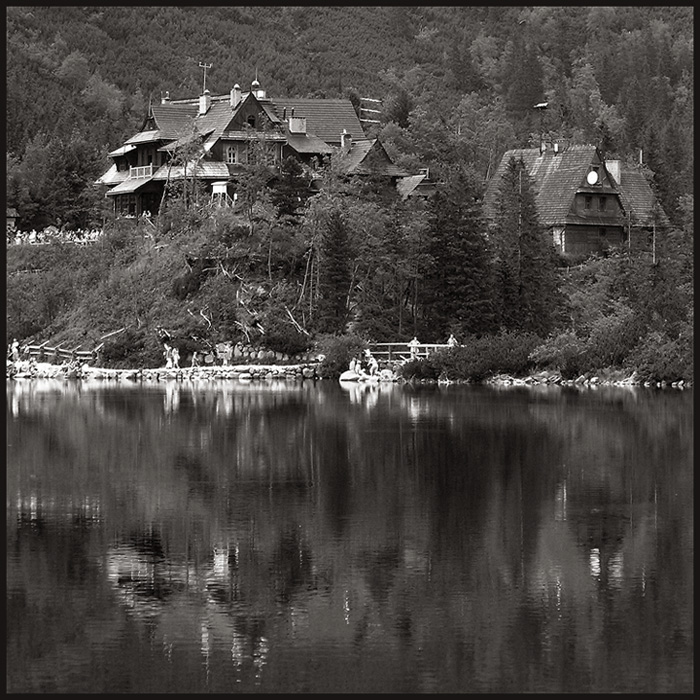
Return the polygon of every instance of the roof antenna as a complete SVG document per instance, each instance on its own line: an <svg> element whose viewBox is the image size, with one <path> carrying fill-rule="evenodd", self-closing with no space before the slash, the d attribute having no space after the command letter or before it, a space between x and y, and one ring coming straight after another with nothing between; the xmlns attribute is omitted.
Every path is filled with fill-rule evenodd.
<svg viewBox="0 0 700 700"><path fill-rule="evenodd" d="M203 85L203 95L206 90L206 73L207 69L212 67L213 64L210 64L199 62L199 67L203 68L204 70Z"/></svg>

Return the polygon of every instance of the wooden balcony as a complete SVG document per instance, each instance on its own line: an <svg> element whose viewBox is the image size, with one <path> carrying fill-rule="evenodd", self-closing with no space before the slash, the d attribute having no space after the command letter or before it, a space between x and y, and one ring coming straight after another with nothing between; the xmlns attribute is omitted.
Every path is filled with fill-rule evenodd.
<svg viewBox="0 0 700 700"><path fill-rule="evenodd" d="M153 176L153 165L151 164L146 166L130 167L129 177L135 179L140 179L149 178Z"/></svg>

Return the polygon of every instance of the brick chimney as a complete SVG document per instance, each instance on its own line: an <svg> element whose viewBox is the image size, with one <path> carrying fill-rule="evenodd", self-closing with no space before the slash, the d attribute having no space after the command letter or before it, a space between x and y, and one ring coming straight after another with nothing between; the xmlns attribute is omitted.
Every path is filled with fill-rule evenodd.
<svg viewBox="0 0 700 700"><path fill-rule="evenodd" d="M242 94L241 89L238 83L236 83L231 91L230 96L230 104L232 108L236 108L240 103L242 98Z"/></svg>

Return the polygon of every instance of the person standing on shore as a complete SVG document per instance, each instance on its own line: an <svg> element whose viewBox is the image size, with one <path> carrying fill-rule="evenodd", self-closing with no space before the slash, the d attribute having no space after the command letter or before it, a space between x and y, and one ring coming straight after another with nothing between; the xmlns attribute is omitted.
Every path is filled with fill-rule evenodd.
<svg viewBox="0 0 700 700"><path fill-rule="evenodd" d="M172 368L173 361L172 352L172 347L166 341L164 344L164 354L166 362L165 366L167 370L168 369Z"/></svg>

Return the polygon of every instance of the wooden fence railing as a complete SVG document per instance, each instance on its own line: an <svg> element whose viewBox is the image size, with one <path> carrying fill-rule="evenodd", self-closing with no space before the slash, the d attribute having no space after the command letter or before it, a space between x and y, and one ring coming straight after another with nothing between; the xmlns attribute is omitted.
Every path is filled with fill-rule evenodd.
<svg viewBox="0 0 700 700"><path fill-rule="evenodd" d="M95 362L97 357L97 353L102 346L102 343L92 350L80 350L81 345L74 348L65 348L60 346L50 347L45 343L38 345L27 345L23 347L22 356L25 358L32 358L39 362L45 362L57 364L61 364L67 361L75 361L80 363L91 362Z"/></svg>
<svg viewBox="0 0 700 700"><path fill-rule="evenodd" d="M419 343L414 350L408 342L399 342L395 343L374 343L370 344L369 349L379 362L383 360L390 362L398 361L400 362L412 359L423 359L428 357L430 353L438 349L443 349L451 346L447 344L435 344Z"/></svg>

